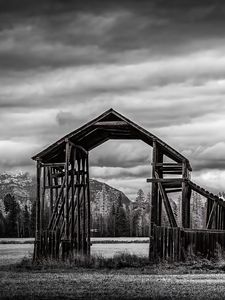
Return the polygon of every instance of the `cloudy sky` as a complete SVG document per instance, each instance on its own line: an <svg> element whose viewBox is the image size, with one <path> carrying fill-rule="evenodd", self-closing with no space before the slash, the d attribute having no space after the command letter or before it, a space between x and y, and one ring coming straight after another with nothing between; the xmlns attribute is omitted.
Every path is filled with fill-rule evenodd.
<svg viewBox="0 0 225 300"><path fill-rule="evenodd" d="M194 0L114 1L69 1L0 0L0 171L28 171L34 173L34 165L30 157L65 134L75 129L94 117L112 107L158 136L187 157L192 163L194 180L211 191L225 190L225 31L225 1ZM149 175L150 150L141 142L123 142L119 144L111 141L91 152L92 176L124 190L131 197L137 188L146 185L145 180Z"/></svg>

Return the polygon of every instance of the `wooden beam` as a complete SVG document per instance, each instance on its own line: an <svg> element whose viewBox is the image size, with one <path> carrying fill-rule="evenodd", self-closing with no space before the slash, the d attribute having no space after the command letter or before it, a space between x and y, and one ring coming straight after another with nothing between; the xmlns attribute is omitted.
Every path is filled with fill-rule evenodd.
<svg viewBox="0 0 225 300"><path fill-rule="evenodd" d="M91 240L90 242L91 236L91 214L90 197L90 190L89 173L89 154L86 158L86 170L87 174L86 178L87 188L87 255L90 256L90 250Z"/></svg>
<svg viewBox="0 0 225 300"><path fill-rule="evenodd" d="M68 171L69 173L69 167L71 151L71 146L69 142L67 142L65 152L66 150L65 159L65 211L64 215L65 221L65 235L67 240L69 240L69 176Z"/></svg>
<svg viewBox="0 0 225 300"><path fill-rule="evenodd" d="M45 163L41 162L41 165L45 167L64 167L65 163L65 162L51 163Z"/></svg>
<svg viewBox="0 0 225 300"><path fill-rule="evenodd" d="M45 193L46 177L46 167L43 167L42 185L41 190L42 188L41 201L41 208L40 217L41 229L43 232L44 228L44 215L45 197Z"/></svg>
<svg viewBox="0 0 225 300"><path fill-rule="evenodd" d="M218 205L216 201L214 201L211 211L209 217L206 227L207 229L211 229L212 228L213 218L214 217L217 206Z"/></svg>
<svg viewBox="0 0 225 300"><path fill-rule="evenodd" d="M152 182L151 202L152 210L151 217L152 215L152 220L153 224L157 225L158 207L158 189L157 182L155 177L155 173L156 169L155 165L157 162L157 145L156 140L153 140L153 144L152 159L152 180L150 181L147 179L147 183L148 182Z"/></svg>
<svg viewBox="0 0 225 300"><path fill-rule="evenodd" d="M173 188L175 189L171 188L173 189L167 189L166 191L167 195L169 193L175 193L180 192L183 190L180 188Z"/></svg>
<svg viewBox="0 0 225 300"><path fill-rule="evenodd" d="M190 226L190 202L191 190L188 184L188 174L187 163L184 159L182 169L182 180L183 178L182 185L182 227L185 228L189 228Z"/></svg>
<svg viewBox="0 0 225 300"><path fill-rule="evenodd" d="M51 227L55 217L56 217L58 208L59 202L63 194L63 192L65 184L65 177L64 177L59 193L54 206L54 210L51 218L49 224L48 229L51 230Z"/></svg>
<svg viewBox="0 0 225 300"><path fill-rule="evenodd" d="M156 167L181 167L182 169L182 163L168 163L162 162L164 163L156 163Z"/></svg>
<svg viewBox="0 0 225 300"><path fill-rule="evenodd" d="M170 224L171 227L178 227L177 224L176 220L173 213L169 200L165 191L161 183L162 182L158 182L159 191L160 191L164 204L167 214ZM157 179L158 177L159 179L159 176L156 171L155 175Z"/></svg>
<svg viewBox="0 0 225 300"><path fill-rule="evenodd" d="M174 182L178 183L176 182L182 183L184 180L181 178L157 178L159 179L155 178L154 178L147 179L147 182L158 183L158 182L163 183L167 183Z"/></svg>
<svg viewBox="0 0 225 300"><path fill-rule="evenodd" d="M41 210L41 198L40 187L41 179L41 164L39 160L37 160L36 167L36 215L35 234L35 246L33 260L35 260L39 258L40 254L40 244L41 226L41 220L40 216Z"/></svg>
<svg viewBox="0 0 225 300"><path fill-rule="evenodd" d="M98 126L103 127L101 126L105 127L109 126L110 127L128 127L130 126L126 123L128 122L122 121L101 121L97 122L93 125L96 127L100 127Z"/></svg>
<svg viewBox="0 0 225 300"><path fill-rule="evenodd" d="M75 148L79 149L86 154L89 152L85 149L85 148L80 145L78 145L74 144L71 140L67 139L66 138L66 142L67 142L72 146Z"/></svg>

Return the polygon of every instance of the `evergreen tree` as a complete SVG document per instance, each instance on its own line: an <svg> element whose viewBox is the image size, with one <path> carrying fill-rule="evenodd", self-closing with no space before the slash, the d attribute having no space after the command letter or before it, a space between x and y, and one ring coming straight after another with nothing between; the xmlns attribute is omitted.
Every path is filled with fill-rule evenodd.
<svg viewBox="0 0 225 300"><path fill-rule="evenodd" d="M30 214L29 214L27 205L25 205L23 213L23 226L24 232L23 236L26 237L30 237Z"/></svg>
<svg viewBox="0 0 225 300"><path fill-rule="evenodd" d="M121 193L118 198L117 203L115 215L115 235L118 236L128 236L129 234L129 224L127 218L125 209L123 207L122 202L122 198Z"/></svg>
<svg viewBox="0 0 225 300"><path fill-rule="evenodd" d="M115 237L116 233L115 232L116 229L115 218L116 211L114 201L113 203L109 213L108 220L108 235L111 236Z"/></svg>
<svg viewBox="0 0 225 300"><path fill-rule="evenodd" d="M6 222L7 226L6 235L10 237L18 237L19 235L19 230L18 217L20 210L19 206L15 199L15 197L10 195L11 194L7 194L4 198L4 202L6 211L8 213L6 218Z"/></svg>
<svg viewBox="0 0 225 300"><path fill-rule="evenodd" d="M30 224L31 232L31 236L34 237L35 235L36 218L36 202L35 200L32 204L31 211Z"/></svg>
<svg viewBox="0 0 225 300"><path fill-rule="evenodd" d="M0 198L0 237L4 237L5 235L6 226L5 222L6 224L5 215L6 217L5 207L3 202Z"/></svg>
<svg viewBox="0 0 225 300"><path fill-rule="evenodd" d="M141 203L145 202L145 195L142 189L139 189L137 193L136 202Z"/></svg>

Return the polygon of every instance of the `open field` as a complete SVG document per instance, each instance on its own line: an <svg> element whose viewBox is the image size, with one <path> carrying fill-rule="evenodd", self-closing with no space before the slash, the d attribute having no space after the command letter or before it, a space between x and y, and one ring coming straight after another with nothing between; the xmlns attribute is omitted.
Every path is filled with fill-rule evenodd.
<svg viewBox="0 0 225 300"><path fill-rule="evenodd" d="M223 299L225 294L225 261L218 261L215 263L208 261L197 261L189 263L161 264L158 265L146 264L146 258L142 261L138 257L148 257L148 245L145 241L136 243L118 243L105 243L102 239L103 243L93 243L92 248L92 255L100 255L104 256L106 260L116 254L123 252L137 255L137 261L140 264L136 267L125 267L118 264L116 268L108 268L106 264L101 267L88 267L84 268L71 265L56 264L40 266L32 266L29 260L19 263L25 256L29 257L33 250L33 244L0 244L0 299L114 299L213 299ZM133 265L135 265L135 258L133 258ZM125 255L126 259L129 260L129 256Z"/></svg>
<svg viewBox="0 0 225 300"><path fill-rule="evenodd" d="M113 298L122 299L224 299L225 289L225 274L210 275L206 274L202 275L198 274L186 275L158 275L142 274L137 271L126 269L120 271L96 270L77 269L72 271L68 270L64 271L60 270L36 272L36 271L15 273L8 271L0 271L0 299L34 299L38 298L45 299L115 299Z"/></svg>
<svg viewBox="0 0 225 300"><path fill-rule="evenodd" d="M101 255L105 257L111 257L118 253L123 252L127 252L131 254L135 254L141 256L148 256L148 252L149 244L145 242L147 238L135 238L137 239L129 238L92 238L91 255ZM5 239L4 243L0 243L0 266L3 265L11 264L20 262L24 256L28 257L32 255L33 251L33 243L23 243L27 241L31 242L31 239L9 239L9 243L7 244ZM110 243L111 240L114 240L115 242ZM139 241L134 243L134 240ZM19 243L13 243L17 241Z"/></svg>
<svg viewBox="0 0 225 300"><path fill-rule="evenodd" d="M149 238L147 237L93 237L92 236L91 241L93 244L98 243L149 243ZM34 243L34 238L0 238L0 244L30 244Z"/></svg>

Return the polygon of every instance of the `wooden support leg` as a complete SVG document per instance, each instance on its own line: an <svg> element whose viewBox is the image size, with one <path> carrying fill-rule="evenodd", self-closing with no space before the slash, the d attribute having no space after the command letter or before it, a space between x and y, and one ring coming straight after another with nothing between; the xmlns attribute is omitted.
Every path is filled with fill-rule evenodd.
<svg viewBox="0 0 225 300"><path fill-rule="evenodd" d="M41 220L40 216L41 210L41 195L40 191L41 179L41 164L39 160L37 161L36 172L36 185L37 183L36 192L36 220L35 229L36 227L35 236L35 245L34 252L33 261L37 261L40 257L40 253L41 251L40 247L41 229Z"/></svg>
<svg viewBox="0 0 225 300"><path fill-rule="evenodd" d="M87 154L86 161L86 169L87 175L86 175L87 193L87 255L90 256L90 249L91 241L90 243L91 233L91 214L90 197L90 192L89 175L89 157Z"/></svg>
<svg viewBox="0 0 225 300"><path fill-rule="evenodd" d="M187 171L188 173L187 164L185 160L182 165L183 165L182 173L182 177L184 181L182 183L182 227L185 228L190 228L190 203L191 193L191 189L187 182L188 176Z"/></svg>

